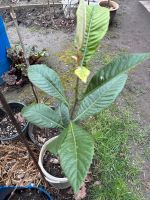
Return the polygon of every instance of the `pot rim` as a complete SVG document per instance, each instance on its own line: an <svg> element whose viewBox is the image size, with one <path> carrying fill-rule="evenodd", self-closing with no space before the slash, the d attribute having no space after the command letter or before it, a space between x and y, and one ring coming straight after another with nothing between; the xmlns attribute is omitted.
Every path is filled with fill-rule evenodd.
<svg viewBox="0 0 150 200"><path fill-rule="evenodd" d="M44 155L47 150L47 145L58 137L59 136L54 136L56 137L51 138L46 142L45 142L40 151L38 163L43 173L48 181L52 183L64 183L68 182L68 180L65 176L65 178L61 178L53 176L46 171L43 166L43 159Z"/></svg>
<svg viewBox="0 0 150 200"><path fill-rule="evenodd" d="M8 141L11 140L9 141L17 139L19 135L20 134L15 134L14 136L3 138L0 136L0 141ZM26 104L22 102L14 101L10 101L9 100L8 105L11 104L19 104L23 106L24 108L26 105ZM22 128L22 133L24 133L28 127L29 123L28 120L27 122L23 129ZM6 113L5 109L2 108L4 107L0 107L0 109Z"/></svg>

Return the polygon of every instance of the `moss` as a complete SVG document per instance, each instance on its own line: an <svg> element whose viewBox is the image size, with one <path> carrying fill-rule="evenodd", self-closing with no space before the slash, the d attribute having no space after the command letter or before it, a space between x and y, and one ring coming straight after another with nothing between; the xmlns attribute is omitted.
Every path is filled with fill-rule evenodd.
<svg viewBox="0 0 150 200"><path fill-rule="evenodd" d="M70 47L70 48L60 52L56 54L56 57L57 55L60 60L61 61L68 65L74 65L74 61L72 57L73 56L76 54L76 49L72 47Z"/></svg>

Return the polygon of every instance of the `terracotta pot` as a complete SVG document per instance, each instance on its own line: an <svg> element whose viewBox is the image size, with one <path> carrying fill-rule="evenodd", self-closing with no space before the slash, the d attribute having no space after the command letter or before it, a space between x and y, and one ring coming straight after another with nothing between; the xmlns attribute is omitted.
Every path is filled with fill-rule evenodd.
<svg viewBox="0 0 150 200"><path fill-rule="evenodd" d="M111 7L109 8L110 12L110 24L113 23L114 18L118 9L119 9L119 4L114 1L110 1ZM101 7L107 7L108 3L108 1L106 0L101 0L99 4Z"/></svg>

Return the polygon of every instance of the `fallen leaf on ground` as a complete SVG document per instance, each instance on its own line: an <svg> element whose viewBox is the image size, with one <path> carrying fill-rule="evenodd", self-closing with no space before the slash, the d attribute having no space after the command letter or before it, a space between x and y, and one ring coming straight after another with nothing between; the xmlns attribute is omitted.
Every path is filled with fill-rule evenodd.
<svg viewBox="0 0 150 200"><path fill-rule="evenodd" d="M43 138L38 135L38 141L44 143L46 140L46 138Z"/></svg>
<svg viewBox="0 0 150 200"><path fill-rule="evenodd" d="M90 171L85 180L86 184L87 183L91 182L93 180L93 176L91 172Z"/></svg>
<svg viewBox="0 0 150 200"><path fill-rule="evenodd" d="M78 193L76 193L74 197L75 197L75 200L81 200L85 198L87 194L86 191L86 187L85 182L80 189Z"/></svg>

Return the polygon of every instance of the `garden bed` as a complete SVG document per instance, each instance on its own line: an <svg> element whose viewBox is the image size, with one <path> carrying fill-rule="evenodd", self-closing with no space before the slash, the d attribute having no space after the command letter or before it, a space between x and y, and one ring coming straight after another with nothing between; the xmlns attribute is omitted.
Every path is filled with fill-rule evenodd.
<svg viewBox="0 0 150 200"><path fill-rule="evenodd" d="M27 27L43 27L47 28L49 27L55 29L67 31L73 31L75 28L75 20L73 19L65 19L63 12L63 9L61 5L58 5L54 7L44 7L38 8L20 9L17 11L16 12L19 25L24 25ZM0 13L3 15L1 16L3 16L6 23L10 23L12 20L10 16L9 11L4 11ZM9 0L7 1L0 1L2 2L1 5L7 5L11 2L13 1ZM25 0L23 1L25 2L28 3L35 3L35 1L32 0L29 2ZM41 3L41 1L36 1L36 4L37 3ZM61 1L55 1L55 3L59 2ZM21 2L22 1L24 0L19 1Z"/></svg>

